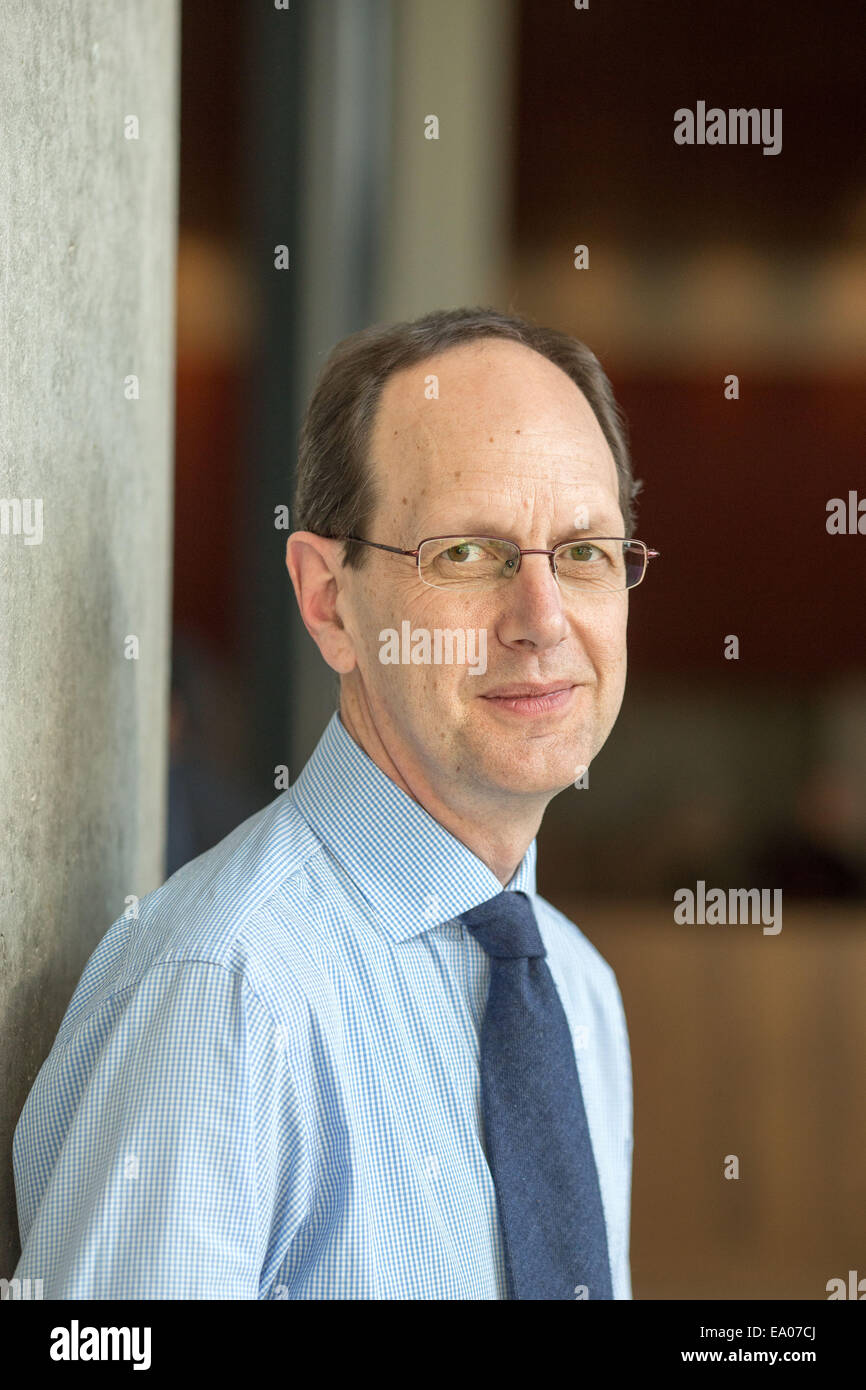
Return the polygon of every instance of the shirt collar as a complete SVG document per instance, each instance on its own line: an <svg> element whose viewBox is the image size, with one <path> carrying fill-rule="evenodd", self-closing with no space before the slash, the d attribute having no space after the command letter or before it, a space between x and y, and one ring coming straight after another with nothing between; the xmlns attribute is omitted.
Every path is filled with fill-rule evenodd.
<svg viewBox="0 0 866 1390"><path fill-rule="evenodd" d="M449 921L503 891L502 885L490 869L472 852L431 817L419 803L398 787L368 756L351 737L335 711L304 769L286 795L367 899L373 917L393 941L404 940L419 935L438 923ZM536 841L532 841L506 889L535 893Z"/></svg>

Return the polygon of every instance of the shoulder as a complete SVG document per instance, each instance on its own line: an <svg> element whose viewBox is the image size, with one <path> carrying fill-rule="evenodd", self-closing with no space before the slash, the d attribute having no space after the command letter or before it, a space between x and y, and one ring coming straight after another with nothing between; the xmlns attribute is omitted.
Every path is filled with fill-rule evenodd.
<svg viewBox="0 0 866 1390"><path fill-rule="evenodd" d="M268 960L277 926L268 904L278 897L282 904L296 897L300 913L306 896L297 886L306 881L307 870L322 858L322 847L285 792L234 829L216 845L180 868L163 885L132 904L110 927L89 957L62 1024L65 1029L102 1006L110 997L123 994L170 965L210 966L246 985L250 994L269 1010ZM292 993L290 974L287 993Z"/></svg>

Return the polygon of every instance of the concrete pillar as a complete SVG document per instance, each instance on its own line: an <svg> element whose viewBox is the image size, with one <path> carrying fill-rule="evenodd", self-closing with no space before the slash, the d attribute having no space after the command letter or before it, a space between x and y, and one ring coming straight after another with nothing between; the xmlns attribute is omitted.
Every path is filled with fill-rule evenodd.
<svg viewBox="0 0 866 1390"><path fill-rule="evenodd" d="M437 308L481 304L507 308L509 170L513 159L515 110L512 91L517 23L517 0L443 0L432 6L425 0L399 0L394 9L392 132L390 205L379 249L383 257L380 314L383 319L411 318Z"/></svg>
<svg viewBox="0 0 866 1390"><path fill-rule="evenodd" d="M113 920L162 880L167 773L179 28L178 0L0 0L0 766L0 1275L10 1276L19 1252L11 1157L12 1133L25 1098L51 1044L87 957Z"/></svg>

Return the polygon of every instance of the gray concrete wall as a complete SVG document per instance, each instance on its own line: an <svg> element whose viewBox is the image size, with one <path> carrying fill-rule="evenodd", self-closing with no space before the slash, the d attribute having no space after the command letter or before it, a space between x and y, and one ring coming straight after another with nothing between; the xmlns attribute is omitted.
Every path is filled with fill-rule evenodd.
<svg viewBox="0 0 866 1390"><path fill-rule="evenodd" d="M508 224L513 133L516 116L514 89L518 16L517 0L440 0L433 6L425 0L393 0L393 90L391 123L390 204L381 242L382 272L380 312L383 319L411 318L436 308L481 304L507 308L512 289L508 281ZM429 116L439 120L437 138L427 138Z"/></svg>
<svg viewBox="0 0 866 1390"><path fill-rule="evenodd" d="M11 1160L12 1133L28 1091L50 1047L86 958L132 894L141 897L161 882L167 774L179 29L178 0L0 0L0 712L0 1276L10 1276L19 1251Z"/></svg>

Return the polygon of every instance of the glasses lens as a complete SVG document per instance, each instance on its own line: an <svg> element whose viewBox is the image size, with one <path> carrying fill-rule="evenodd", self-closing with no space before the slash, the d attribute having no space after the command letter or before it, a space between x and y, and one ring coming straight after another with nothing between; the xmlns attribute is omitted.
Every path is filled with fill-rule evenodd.
<svg viewBox="0 0 866 1390"><path fill-rule="evenodd" d="M645 551L640 542L593 538L573 542L556 551L555 561L558 578L565 584L589 589L610 590L623 590L639 583L643 576L645 564Z"/></svg>
<svg viewBox="0 0 866 1390"><path fill-rule="evenodd" d="M624 546L626 574L626 587L630 588L641 582L645 574L648 555L647 548L642 542L629 542Z"/></svg>
<svg viewBox="0 0 866 1390"><path fill-rule="evenodd" d="M464 537L456 536L423 541L419 551L419 569L422 579L431 586L447 588L472 588L486 585L510 576L516 568L519 560L519 548L511 542L482 537Z"/></svg>

